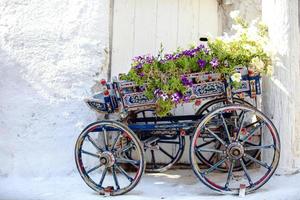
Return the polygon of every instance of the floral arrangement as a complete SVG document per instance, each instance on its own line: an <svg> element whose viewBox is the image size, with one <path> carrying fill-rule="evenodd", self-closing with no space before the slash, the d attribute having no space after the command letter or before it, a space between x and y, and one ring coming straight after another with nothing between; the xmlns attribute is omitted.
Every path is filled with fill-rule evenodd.
<svg viewBox="0 0 300 200"><path fill-rule="evenodd" d="M272 69L270 54L267 49L268 43L268 34L267 27L255 21L249 24L240 17L234 17L235 23L233 27L234 34L230 36L227 34L221 37L214 39L208 39L207 45L200 44L185 50L178 49L172 53L164 53L162 46L157 56L148 55L133 57L132 67L128 74L119 77L123 80L134 81L149 99L157 98L157 104L156 111L159 116L167 115L177 104L190 101L189 96L185 95L188 89L192 84L185 74L197 72L206 72L221 73L225 78L230 78L233 87L239 87L241 78L241 74L236 71L237 67L247 66L250 72L262 74L270 74Z"/></svg>

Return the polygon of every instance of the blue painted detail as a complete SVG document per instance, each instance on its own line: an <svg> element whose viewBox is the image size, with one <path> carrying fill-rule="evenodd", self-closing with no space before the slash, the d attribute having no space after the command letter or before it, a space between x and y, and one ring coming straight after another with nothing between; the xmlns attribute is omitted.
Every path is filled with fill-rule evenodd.
<svg viewBox="0 0 300 200"><path fill-rule="evenodd" d="M261 95L261 78L259 75L251 76L248 75L248 70L246 67L236 69L242 76L241 87L236 89L232 87L230 79L226 80L223 74L213 73L196 73L186 74L187 78L193 83L192 87L188 87L185 95L189 96L192 99L203 99L213 97L222 97L226 96L230 99L234 94L244 94L253 98L257 95ZM122 111L143 110L155 107L156 99L148 99L143 92L143 87L140 87L133 82L127 81L116 81L118 82L107 83L103 88L104 91L93 96L93 97L86 101L89 106L98 111L106 113L113 113L118 111ZM109 95L104 97L103 93L105 90L109 90Z"/></svg>
<svg viewBox="0 0 300 200"><path fill-rule="evenodd" d="M211 81L213 82L208 82L202 83L195 85L193 85L193 94L197 95L196 96L196 98L200 98L209 97L215 96L224 95L225 91L225 86L224 82L218 81Z"/></svg>
<svg viewBox="0 0 300 200"><path fill-rule="evenodd" d="M241 82L241 86L240 87L236 89L232 88L233 95L234 94L245 93L246 95L251 96L251 92L255 92L256 95L260 95L261 93L261 77L260 75L252 76L247 75L243 75L242 78ZM251 84L253 80L254 82L254 90L251 90Z"/></svg>
<svg viewBox="0 0 300 200"><path fill-rule="evenodd" d="M141 92L137 93L125 94L123 98L124 98L124 102L125 106L136 106L148 104L153 104L155 103L155 99L150 100Z"/></svg>

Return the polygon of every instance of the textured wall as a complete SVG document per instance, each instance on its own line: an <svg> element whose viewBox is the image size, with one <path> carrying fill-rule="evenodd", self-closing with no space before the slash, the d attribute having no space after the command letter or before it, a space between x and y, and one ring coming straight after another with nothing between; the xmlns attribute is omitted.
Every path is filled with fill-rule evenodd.
<svg viewBox="0 0 300 200"><path fill-rule="evenodd" d="M223 31L228 32L229 32L232 25L232 20L230 16L230 12L233 11L238 10L240 14L240 16L247 20L248 21L261 18L261 0L223 0L223 3L220 4L220 10L219 8L220 13L219 13L222 20L221 26Z"/></svg>
<svg viewBox="0 0 300 200"><path fill-rule="evenodd" d="M41 175L65 173L71 172L74 168L73 151L76 137L79 133L82 127L95 118L82 101L82 97L89 94L93 80L106 74L104 49L107 45L108 33L108 0L0 0L0 136L0 175Z"/></svg>
<svg viewBox="0 0 300 200"><path fill-rule="evenodd" d="M270 79L265 79L264 84L264 111L271 117L279 132L281 139L281 157L280 168L282 173L289 173L299 170L300 166L300 123L300 96L299 92L300 88L299 83L300 72L299 68L300 52L299 44L300 40L299 29L299 15L298 6L299 2L295 0L284 0L280 1L272 0L263 0L263 20L268 24L270 38L276 52L276 58L273 63L274 71L274 76Z"/></svg>

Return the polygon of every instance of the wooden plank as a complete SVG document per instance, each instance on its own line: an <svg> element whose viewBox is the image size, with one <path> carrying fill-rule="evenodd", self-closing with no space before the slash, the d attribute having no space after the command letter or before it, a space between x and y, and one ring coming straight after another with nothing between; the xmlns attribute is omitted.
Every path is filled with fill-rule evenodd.
<svg viewBox="0 0 300 200"><path fill-rule="evenodd" d="M114 10L113 37L112 60L112 76L116 76L120 73L127 73L130 67L131 60L133 56L134 26L135 2L137 0L116 0L114 4Z"/></svg>
<svg viewBox="0 0 300 200"><path fill-rule="evenodd" d="M199 27L198 23L199 15L199 0L180 0L179 2L178 19L177 24L178 22L178 32L177 45L183 47L187 47L191 44L197 43L198 41L198 31Z"/></svg>
<svg viewBox="0 0 300 200"><path fill-rule="evenodd" d="M176 50L177 46L177 28L178 6L179 0L159 0L158 2L157 13L157 17L156 40L156 52L159 48L161 43L163 44L165 52L168 52Z"/></svg>
<svg viewBox="0 0 300 200"><path fill-rule="evenodd" d="M156 47L155 38L156 29L157 17L156 19L157 1L159 0L139 0L137 1L136 2L135 18L134 39L134 44L133 54L136 55L151 54L156 53L155 51Z"/></svg>
<svg viewBox="0 0 300 200"><path fill-rule="evenodd" d="M200 4L199 11L200 16L199 17L199 23L198 21L199 26L198 33L201 37L209 35L213 36L217 36L218 34L218 6L217 1L207 0L199 0Z"/></svg>

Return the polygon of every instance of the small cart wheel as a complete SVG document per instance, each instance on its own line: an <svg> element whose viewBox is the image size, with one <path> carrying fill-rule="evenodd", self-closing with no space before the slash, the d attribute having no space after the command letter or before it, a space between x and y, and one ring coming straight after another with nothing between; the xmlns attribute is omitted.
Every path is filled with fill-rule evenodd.
<svg viewBox="0 0 300 200"><path fill-rule="evenodd" d="M75 149L75 158L78 171L86 184L98 193L102 195L120 195L128 192L136 186L140 179L144 171L144 160L143 151L141 147L139 139L136 136L129 128L119 122L107 120L93 123L87 126L78 137ZM127 155L130 150L131 157L129 159ZM134 167L129 167L130 165Z"/></svg>
<svg viewBox="0 0 300 200"><path fill-rule="evenodd" d="M212 110L225 105L229 103L226 97L222 98L218 98L207 102L202 106L199 108L195 114L196 115L200 116L204 116ZM198 156L201 161L204 164L208 166L213 166L216 162L218 159L218 154L214 152L215 153L205 152L200 152L199 151ZM202 137L198 140L202 140L202 142L198 141L204 146L213 146L217 149L221 147L221 143L217 140L212 140L202 135ZM233 98L233 103L236 104L242 104L250 106L252 106L250 103L244 100L237 98ZM250 152L251 154L254 158L258 158L260 156L260 152L261 151L258 150ZM224 164L222 165L217 168L218 170L226 172L228 171L228 167ZM242 169L241 163L237 162L233 170L238 170ZM246 160L245 163L246 166L250 165L254 162L250 160ZM258 145L260 144L260 140L256 141L257 146Z"/></svg>
<svg viewBox="0 0 300 200"><path fill-rule="evenodd" d="M150 132L141 131L137 131L136 133L142 142L144 146L146 165L145 171L149 173L157 173L166 171L172 167L172 166L178 162L182 156L184 150L185 142L185 137L181 135L179 131L173 132L165 131L162 133L158 132L153 134ZM150 109L148 110L144 110L133 113L132 117L128 121L129 124L132 124L131 119L134 118L144 119L147 117L155 117L156 115L154 110ZM154 122L139 122L139 124L150 124L150 123L154 124L163 123L158 120Z"/></svg>
<svg viewBox="0 0 300 200"><path fill-rule="evenodd" d="M217 192L232 194L238 194L242 187L246 187L246 193L250 193L264 185L274 173L278 165L280 154L280 144L278 132L272 122L261 112L255 108L249 106L235 104L237 105L227 105L216 109L207 114L201 121L196 129L191 142L190 151L190 158L193 170L198 178L206 185ZM219 159L214 165L209 167L201 165L201 160L199 159L198 152L211 152L219 154ZM211 148L199 146L199 138L204 134L211 135L212 140L218 140L223 148ZM263 140L260 145L255 144L251 142L251 138L255 136L259 131ZM223 120L225 115L229 115L234 112L239 114L237 120ZM229 169L227 173L221 172L217 168L223 164L227 165ZM250 152L259 149L261 157L257 158L253 157ZM237 162L241 163L242 169L235 171L233 169ZM251 160L254 164L249 166L244 165L246 160Z"/></svg>

